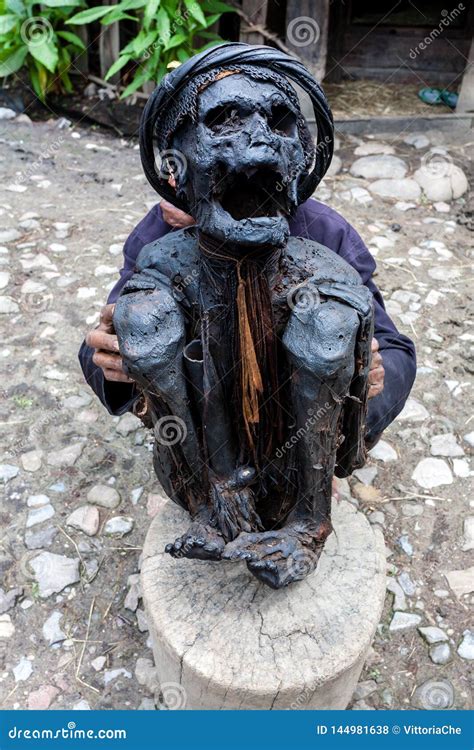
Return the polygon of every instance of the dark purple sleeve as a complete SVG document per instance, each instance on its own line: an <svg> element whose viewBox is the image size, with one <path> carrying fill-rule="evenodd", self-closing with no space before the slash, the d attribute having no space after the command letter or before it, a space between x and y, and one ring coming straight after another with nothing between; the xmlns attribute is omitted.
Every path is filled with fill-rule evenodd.
<svg viewBox="0 0 474 750"><path fill-rule="evenodd" d="M120 415L130 410L135 400L135 386L124 383L119 383L106 380L102 370L93 363L92 358L94 350L83 341L79 353L79 359L86 381L111 414ZM159 206L157 203L131 233L124 245L124 262L123 267L120 271L120 277L110 293L107 302L112 303L116 301L122 288L134 272L135 263L139 253L144 246L168 233L172 229L164 220Z"/></svg>
<svg viewBox="0 0 474 750"><path fill-rule="evenodd" d="M375 317L375 336L378 340L385 370L385 383L383 392L369 401L367 425L367 443L373 443L402 410L413 384L416 374L416 356L414 344L408 337L400 333L386 311L381 293L372 279L376 266L375 260L354 228L334 210L314 200L310 199L300 206L290 226L291 234L312 239L335 251L357 270L363 282L373 292Z"/></svg>

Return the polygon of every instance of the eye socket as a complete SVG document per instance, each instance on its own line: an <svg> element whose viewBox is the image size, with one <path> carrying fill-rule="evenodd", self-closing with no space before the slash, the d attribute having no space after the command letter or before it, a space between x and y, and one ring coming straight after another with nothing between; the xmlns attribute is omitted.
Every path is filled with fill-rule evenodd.
<svg viewBox="0 0 474 750"><path fill-rule="evenodd" d="M204 124L214 132L218 132L220 130L226 125L230 124L235 121L238 115L237 109L230 105L219 105L208 112L204 119Z"/></svg>
<svg viewBox="0 0 474 750"><path fill-rule="evenodd" d="M272 108L271 113L268 119L268 124L273 131L279 134L289 136L293 136L296 131L296 125L297 123L295 114L285 105L274 105Z"/></svg>

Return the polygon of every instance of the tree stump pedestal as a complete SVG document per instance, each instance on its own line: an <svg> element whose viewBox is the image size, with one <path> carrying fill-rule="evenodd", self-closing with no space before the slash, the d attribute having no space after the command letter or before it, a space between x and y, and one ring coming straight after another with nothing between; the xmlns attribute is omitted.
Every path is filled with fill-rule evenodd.
<svg viewBox="0 0 474 750"><path fill-rule="evenodd" d="M154 518L146 538L141 575L143 595L163 699L170 709L345 709L350 701L380 619L385 593L385 550L382 533L346 500L333 504L334 531L328 539L316 571L302 581L276 592L256 580L242 563L177 560L164 553L165 545L184 532L189 518L179 507L167 500Z"/></svg>

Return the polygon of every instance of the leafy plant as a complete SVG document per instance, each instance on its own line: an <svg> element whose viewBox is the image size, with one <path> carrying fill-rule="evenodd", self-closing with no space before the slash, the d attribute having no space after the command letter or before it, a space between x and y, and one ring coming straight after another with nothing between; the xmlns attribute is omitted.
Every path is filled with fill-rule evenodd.
<svg viewBox="0 0 474 750"><path fill-rule="evenodd" d="M122 0L116 5L99 6L81 11L67 21L69 25L87 24L100 19L101 24L106 25L126 19L136 22L138 26L137 35L121 49L119 57L112 65L106 75L106 80L128 65L131 69L133 78L122 93L121 98L127 97L149 81L158 82L173 64L183 62L197 52L215 45L223 40L216 34L207 30L225 13L233 11L232 7L219 0L205 0L201 2L194 0ZM195 36L208 41L203 46L195 48Z"/></svg>
<svg viewBox="0 0 474 750"><path fill-rule="evenodd" d="M15 395L14 397L13 395L13 400L16 405L17 406L22 409L31 407L33 403L33 400L25 396L19 395Z"/></svg>
<svg viewBox="0 0 474 750"><path fill-rule="evenodd" d="M85 49L83 42L76 34L65 28L65 23L69 17L85 4L84 0L42 0L40 4L34 0L0 0L0 78L12 75L25 66L28 70L30 79L35 92L40 99L44 101L48 92L54 90L72 92L72 86L69 76L69 72L74 56Z"/></svg>

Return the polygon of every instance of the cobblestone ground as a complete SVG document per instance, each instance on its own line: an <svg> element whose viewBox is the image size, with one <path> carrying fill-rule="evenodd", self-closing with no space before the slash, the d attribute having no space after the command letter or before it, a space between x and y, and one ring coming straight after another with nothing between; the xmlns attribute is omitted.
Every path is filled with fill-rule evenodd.
<svg viewBox="0 0 474 750"><path fill-rule="evenodd" d="M138 582L141 549L148 524L163 498L151 469L150 437L134 417L110 418L84 382L76 355L85 331L97 322L99 311L118 274L123 241L155 199L141 172L136 145L83 130L50 124L30 124L13 121L0 123L0 157L4 177L0 186L0 309L3 329L1 349L3 401L2 427L6 451L0 471L5 493L0 509L0 702L3 708L145 709L159 706L159 695ZM461 710L470 707L468 673L474 650L468 619L474 584L472 553L474 532L468 455L474 441L468 406L471 394L469 355L474 337L467 315L469 296L468 251L473 239L466 224L468 194L449 200L465 189L464 176L455 165L466 168L468 135L454 134L450 141L430 132L427 137L340 138L332 173L317 195L340 211L356 226L377 258L377 280L399 329L416 339L419 362L418 378L406 409L377 446L366 468L340 488L372 521L383 526L389 555L386 607L352 706L360 709L454 707Z"/></svg>

